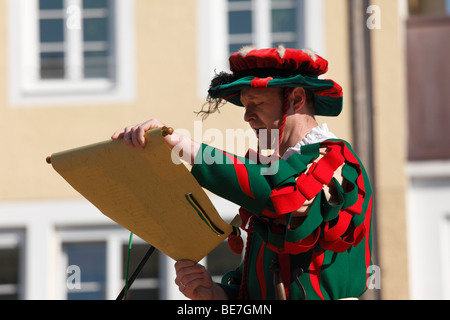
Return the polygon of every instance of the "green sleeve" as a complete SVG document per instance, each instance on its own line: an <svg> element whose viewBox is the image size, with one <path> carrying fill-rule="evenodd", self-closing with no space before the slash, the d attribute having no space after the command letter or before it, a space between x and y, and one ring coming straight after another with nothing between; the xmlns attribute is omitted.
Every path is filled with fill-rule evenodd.
<svg viewBox="0 0 450 320"><path fill-rule="evenodd" d="M261 170L267 169L269 165L263 165L257 164L243 157L239 157L207 145L203 143L192 168L191 172L199 183L203 187L217 195L230 201L256 214L258 214L264 210L266 206L270 206L270 198L272 187L269 180L262 174Z"/></svg>

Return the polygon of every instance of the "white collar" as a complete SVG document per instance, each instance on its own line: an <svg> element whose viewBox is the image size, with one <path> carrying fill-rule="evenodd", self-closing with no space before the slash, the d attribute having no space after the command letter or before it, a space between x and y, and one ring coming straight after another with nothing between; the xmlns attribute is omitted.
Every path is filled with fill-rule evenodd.
<svg viewBox="0 0 450 320"><path fill-rule="evenodd" d="M301 146L317 143L324 141L328 139L336 139L337 137L331 132L330 132L326 123L325 123L320 126L313 128L310 133L307 134L304 139L303 139L294 146L293 147L289 147L282 157L282 159L288 159L292 154L297 153L301 153Z"/></svg>

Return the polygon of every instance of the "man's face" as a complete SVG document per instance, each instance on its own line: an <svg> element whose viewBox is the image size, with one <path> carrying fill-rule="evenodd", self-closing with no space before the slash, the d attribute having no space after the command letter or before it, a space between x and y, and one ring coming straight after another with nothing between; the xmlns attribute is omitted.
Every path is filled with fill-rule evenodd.
<svg viewBox="0 0 450 320"><path fill-rule="evenodd" d="M244 120L248 122L250 126L255 132L259 140L266 138L262 136L266 131L260 131L266 129L267 131L267 142L276 143L274 139L278 139L278 134L279 124L282 117L283 92L282 88L273 88L261 89L245 88L241 90L241 101L245 108ZM276 129L276 131L270 131Z"/></svg>

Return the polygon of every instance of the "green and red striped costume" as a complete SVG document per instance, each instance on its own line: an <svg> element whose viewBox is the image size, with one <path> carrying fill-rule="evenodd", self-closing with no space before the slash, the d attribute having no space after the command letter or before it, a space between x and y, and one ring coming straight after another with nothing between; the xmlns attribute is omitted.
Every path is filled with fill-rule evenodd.
<svg viewBox="0 0 450 320"><path fill-rule="evenodd" d="M203 144L191 172L201 185L212 192L241 206L240 214L244 222L242 228L248 232L247 244L244 261L237 269L226 274L220 284L230 299L275 299L271 268L272 260L277 259L280 266L280 273L288 299L305 299L296 279L296 275L306 292L307 299L336 299L360 296L366 289L368 276L367 269L371 264L371 232L372 192L367 175L361 163L347 142L336 138L322 142L303 146L300 154L295 153L286 160L279 159L277 173L270 175L261 175L261 169L274 164L258 164L245 157L239 157ZM308 202L308 214L301 224L295 227L291 223L292 213L302 207ZM324 189L331 186L334 191L333 200L326 196ZM278 218L287 219L285 224L271 223ZM336 180L336 171L342 178ZM304 271L299 275L298 270Z"/></svg>

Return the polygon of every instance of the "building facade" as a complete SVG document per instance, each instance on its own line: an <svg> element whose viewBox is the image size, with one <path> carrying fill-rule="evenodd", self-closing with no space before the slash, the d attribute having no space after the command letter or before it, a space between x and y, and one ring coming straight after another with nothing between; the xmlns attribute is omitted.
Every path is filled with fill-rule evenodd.
<svg viewBox="0 0 450 320"><path fill-rule="evenodd" d="M124 284L130 232L111 221L78 194L44 161L52 153L109 139L114 130L155 117L176 129L191 134L193 138L239 154L245 147L233 143L238 135L248 134L247 145L255 143L248 133L242 109L226 106L203 122L195 113L203 104L210 79L216 71L227 70L227 55L244 45L252 44L260 48L281 45L299 48L309 47L329 60L329 76L344 87L344 111L338 119L317 118L320 123L326 122L336 135L351 142L356 141L354 106L358 91L354 91L353 58L350 1L344 0L126 0L1 0L0 6L0 79L0 143L5 155L0 158L0 299L115 299ZM408 172L408 93L406 71L406 23L412 11L425 12L420 1L392 0L366 1L360 27L369 32L369 53L371 120L373 174L376 202L376 258L373 263L379 267L381 285L369 290L367 297L386 299L422 298L415 289L423 277L410 264L416 259L414 227L407 223L411 213L409 205L418 199L413 192L426 193L410 187ZM173 261L162 254L154 253L129 293L129 299L182 299L174 282ZM202 261L216 278L240 262L241 257L231 253L225 242ZM131 253L131 270L138 264L149 246L134 236ZM235 205L210 195L220 214L230 221L238 211ZM442 249L448 253L450 233L448 216L441 230ZM448 255L440 270L443 277Z"/></svg>

